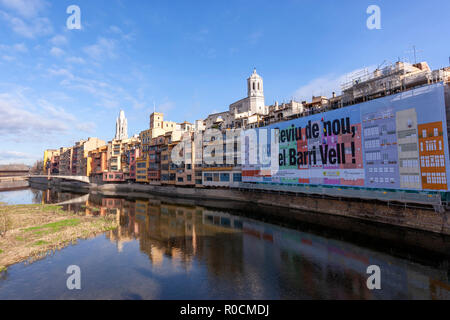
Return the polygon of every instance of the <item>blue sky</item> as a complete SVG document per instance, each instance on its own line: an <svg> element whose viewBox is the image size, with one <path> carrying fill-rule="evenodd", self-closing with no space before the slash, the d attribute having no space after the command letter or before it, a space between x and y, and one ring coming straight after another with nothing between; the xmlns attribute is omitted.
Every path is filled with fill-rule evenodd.
<svg viewBox="0 0 450 320"><path fill-rule="evenodd" d="M147 129L154 102L166 119L179 122L206 118L209 113L227 110L229 104L246 96L246 79L255 67L263 78L267 106L275 101L287 101L294 97L298 100L310 99L312 94L327 94L337 91L346 74L365 67L375 67L385 61L413 60L411 51L414 44L418 50L418 60L427 60L433 69L449 65L450 47L450 4L449 0L409 1L308 1L294 0L272 1L224 1L58 0L0 0L0 134L2 142L0 149L0 163L23 162L30 164L42 156L44 149L71 145L79 139L95 136L107 141L113 139L116 119L120 109L125 110L129 125L129 136ZM373 3L381 8L381 30L368 30L366 8ZM81 30L68 30L66 7L77 4L81 10Z"/></svg>

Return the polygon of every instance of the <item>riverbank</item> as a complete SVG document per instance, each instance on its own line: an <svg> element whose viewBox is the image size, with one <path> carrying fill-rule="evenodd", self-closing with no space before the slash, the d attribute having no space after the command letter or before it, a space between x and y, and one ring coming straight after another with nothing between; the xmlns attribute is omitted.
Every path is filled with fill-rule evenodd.
<svg viewBox="0 0 450 320"><path fill-rule="evenodd" d="M29 186L29 182L26 180L13 180L13 178L10 179L12 180L4 180L6 179L0 180L0 192L5 191L19 190L21 189L28 188Z"/></svg>
<svg viewBox="0 0 450 320"><path fill-rule="evenodd" d="M27 261L36 261L50 252L61 249L75 242L79 239L87 239L106 231L111 230L117 227L116 216L98 217L92 217L81 215L71 212L62 211L62 207L53 205L11 205L0 204L0 272L6 270L7 267L20 262Z"/></svg>

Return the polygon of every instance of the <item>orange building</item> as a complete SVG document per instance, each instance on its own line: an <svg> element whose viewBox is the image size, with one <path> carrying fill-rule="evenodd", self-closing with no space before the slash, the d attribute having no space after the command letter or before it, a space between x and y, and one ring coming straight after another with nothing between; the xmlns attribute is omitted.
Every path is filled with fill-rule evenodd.
<svg viewBox="0 0 450 320"><path fill-rule="evenodd" d="M103 173L108 171L108 146L106 145L101 147L100 147L89 152L88 155L88 161L87 172L88 176L98 176L102 177Z"/></svg>
<svg viewBox="0 0 450 320"><path fill-rule="evenodd" d="M442 122L437 122L420 125L418 126L419 132L419 145L420 159L421 173L423 189L438 190L447 190L448 188L447 184L446 167L443 130Z"/></svg>

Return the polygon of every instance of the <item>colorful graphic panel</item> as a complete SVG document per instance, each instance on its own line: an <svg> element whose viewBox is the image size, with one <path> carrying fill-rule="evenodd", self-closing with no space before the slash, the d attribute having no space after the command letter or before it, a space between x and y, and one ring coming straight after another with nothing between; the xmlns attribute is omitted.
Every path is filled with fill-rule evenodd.
<svg viewBox="0 0 450 320"><path fill-rule="evenodd" d="M262 130L276 135L279 146L270 145L270 137L264 149L278 151L278 163L267 165L249 165L249 154L257 149L244 143L243 174L243 182L251 183L302 184L337 186L350 186L383 189L424 190L435 190L448 191L448 173L449 153L447 140L444 87L441 83L425 87L324 113L275 124L265 128L256 129L259 141Z"/></svg>

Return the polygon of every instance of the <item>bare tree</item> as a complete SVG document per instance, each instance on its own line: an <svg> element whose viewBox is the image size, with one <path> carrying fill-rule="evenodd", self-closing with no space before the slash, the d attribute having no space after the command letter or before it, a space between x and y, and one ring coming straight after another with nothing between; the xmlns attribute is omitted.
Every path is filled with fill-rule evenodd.
<svg viewBox="0 0 450 320"><path fill-rule="evenodd" d="M35 163L30 170L30 173L36 175L42 174L44 169L44 164L43 160L39 160L35 162Z"/></svg>

